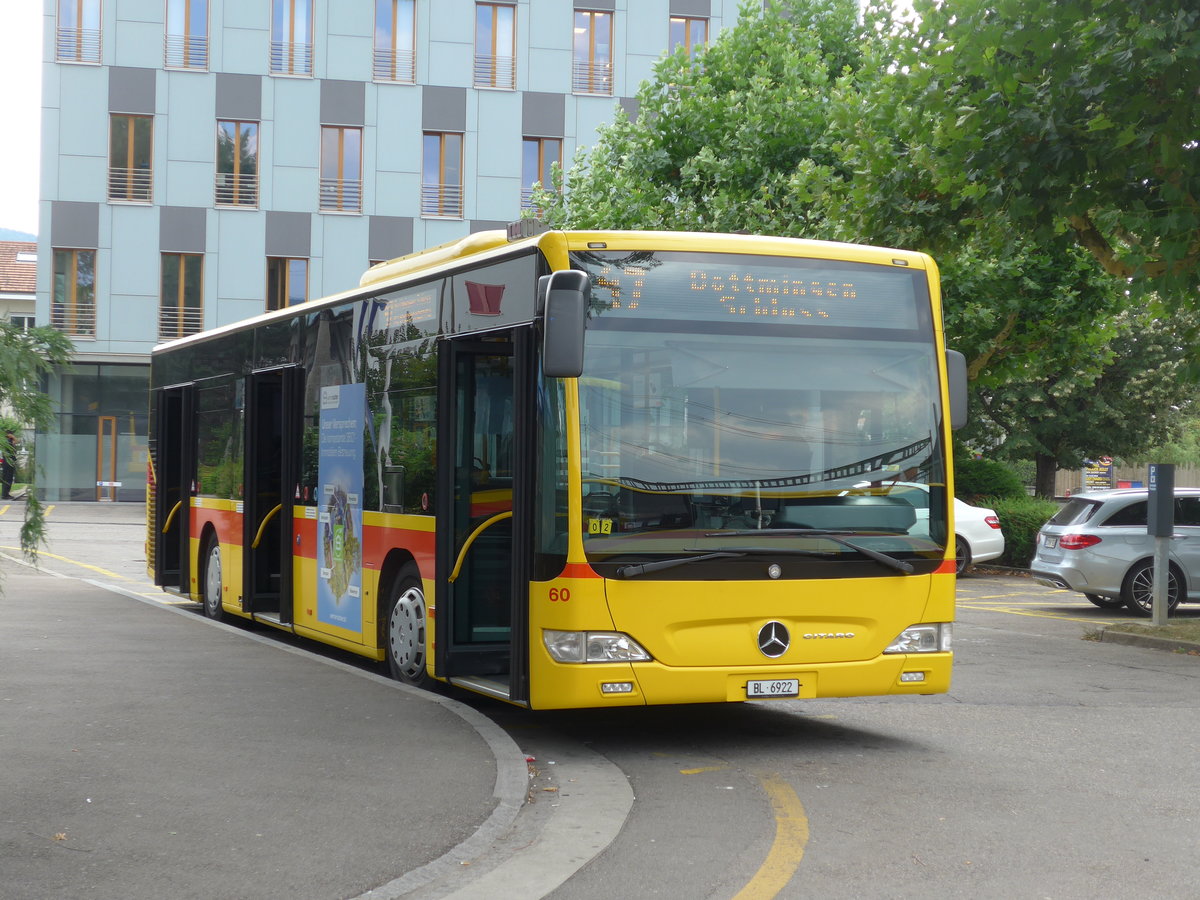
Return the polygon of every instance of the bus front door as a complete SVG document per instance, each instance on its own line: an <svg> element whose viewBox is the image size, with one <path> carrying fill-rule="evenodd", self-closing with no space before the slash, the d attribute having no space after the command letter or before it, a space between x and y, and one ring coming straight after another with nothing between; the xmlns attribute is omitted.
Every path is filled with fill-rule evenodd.
<svg viewBox="0 0 1200 900"><path fill-rule="evenodd" d="M437 514L437 583L435 671L465 687L522 704L528 700L528 587L531 571L531 522L533 473L532 330L520 329L484 338L443 340L439 356L439 414Z"/></svg>
<svg viewBox="0 0 1200 900"><path fill-rule="evenodd" d="M154 456L154 567L155 583L165 589L187 594L190 587L189 545L190 541L190 499L192 495L196 469L194 420L195 416L195 387L191 384L162 389L158 394L155 412L157 420L157 438Z"/></svg>
<svg viewBox="0 0 1200 900"><path fill-rule="evenodd" d="M302 372L296 366L254 372L247 378L243 511L243 610L282 623L292 622L292 554L294 493L298 484L302 390Z"/></svg>

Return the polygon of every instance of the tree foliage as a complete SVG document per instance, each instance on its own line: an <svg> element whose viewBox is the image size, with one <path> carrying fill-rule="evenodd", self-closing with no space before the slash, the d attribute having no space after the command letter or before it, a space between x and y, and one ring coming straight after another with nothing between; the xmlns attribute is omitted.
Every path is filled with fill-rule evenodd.
<svg viewBox="0 0 1200 900"><path fill-rule="evenodd" d="M535 199L556 227L736 231L891 245L932 251L941 265L947 341L968 356L978 418L966 436L1013 459L1038 460L1042 487L1055 465L1077 466L1084 456L1119 455L1162 439L1167 417L1146 416L1148 406L1170 405L1190 388L1180 353L1194 331L1189 319L1148 313L1147 293L1134 300L1124 275L1133 273L1164 289L1179 283L1178 267L1154 267L1153 259L1181 259L1178 213L1196 153L1181 137L1195 120L1156 100L1147 107L1145 127L1174 129L1164 144L1137 132L1136 153L1101 152L1101 141L1120 141L1094 114L1084 132L1092 142L1076 153L1076 132L1048 125L1028 157L1031 115L1052 123L1091 96L1109 115L1134 114L1138 103L1116 94L1132 85L1105 82L1126 50L1134 62L1150 54L1161 73L1181 71L1150 49L1157 24L1145 22L1129 37L1085 17L1095 12L1117 15L1102 0L1074 0L1035 7L1029 0L925 2L915 23L896 27L890 3L859 13L856 3L839 0L775 0L762 9L747 3L737 25L693 58L681 53L659 62L654 81L641 87L637 121L621 116L569 167L560 193L544 191ZM1113 229L1110 243L1120 265L1097 266L1096 247L1075 239L1067 224L1080 214ZM1072 74L1081 57L1074 47L1067 65L1049 52L1079 32L1098 61ZM1183 46L1176 16L1166 44ZM1190 109L1197 84L1191 101L1175 87L1162 89ZM1003 38L1007 26L1021 37L1010 48ZM1138 175L1154 162L1158 180ZM987 62L958 56L984 52Z"/></svg>
<svg viewBox="0 0 1200 900"><path fill-rule="evenodd" d="M1066 230L1112 274L1195 305L1200 273L1200 7L1175 0L1055 0L915 0L916 17L897 33L894 74L883 97L895 100L897 87L919 126L914 159L950 213L941 223L952 227L963 217L1000 214L1041 240Z"/></svg>
<svg viewBox="0 0 1200 900"><path fill-rule="evenodd" d="M50 397L40 390L41 379L56 368L68 364L72 354L72 344L65 335L51 328L42 327L25 330L5 322L0 322L0 407L11 411L12 416L20 426L46 430L54 423L54 412ZM28 469L31 484L26 497L25 517L20 534L21 548L30 559L36 559L37 551L45 536L42 508L33 489L37 470L36 460L30 451Z"/></svg>

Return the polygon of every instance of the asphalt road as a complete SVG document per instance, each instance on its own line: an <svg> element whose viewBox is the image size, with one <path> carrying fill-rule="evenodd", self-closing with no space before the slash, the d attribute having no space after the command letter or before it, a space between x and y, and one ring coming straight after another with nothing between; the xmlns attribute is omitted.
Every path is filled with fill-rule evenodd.
<svg viewBox="0 0 1200 900"><path fill-rule="evenodd" d="M1089 631L1129 616L1095 608L1079 595L1044 588L1018 576L973 576L960 580L954 685L949 694L934 697L775 702L600 712L532 713L464 695L455 695L501 725L531 760L528 801L513 827L463 866L403 897L547 897L563 900L603 897L757 898L1192 898L1197 877L1194 799L1200 792L1200 774L1187 761L1192 737L1200 728L1200 657L1085 640ZM141 590L121 559L99 560L88 526L61 518L45 563L83 574ZM546 877L550 836L589 830L565 881ZM134 547L142 535L115 530L114 536ZM1184 605L1177 615L1196 617L1200 609Z"/></svg>

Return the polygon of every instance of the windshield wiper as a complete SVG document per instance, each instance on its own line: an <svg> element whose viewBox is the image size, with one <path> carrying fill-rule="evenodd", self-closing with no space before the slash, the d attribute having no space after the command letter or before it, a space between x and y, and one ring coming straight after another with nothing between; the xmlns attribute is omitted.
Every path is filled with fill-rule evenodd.
<svg viewBox="0 0 1200 900"><path fill-rule="evenodd" d="M649 572L658 571L698 561L716 558L736 558L748 556L823 556L830 555L819 551L789 548L746 547L748 548L731 548L708 551L701 548L682 548L687 552L699 554L695 556L673 558L641 564L630 564L619 567L616 571L617 577L630 578Z"/></svg>
<svg viewBox="0 0 1200 900"><path fill-rule="evenodd" d="M746 530L706 533L705 537L743 536L750 535L761 537L765 534L782 535L797 535L825 537L832 541L862 554L884 566L909 575L914 571L914 567L907 562L846 539L843 535L855 535L859 532L837 532L811 528L781 528L779 529Z"/></svg>
<svg viewBox="0 0 1200 900"><path fill-rule="evenodd" d="M618 567L615 571L616 576L622 578L631 578L650 572L659 571L703 560L718 558L733 558L746 556L748 552L740 551L728 551L705 552L700 555L684 557L678 557L639 564L629 564Z"/></svg>

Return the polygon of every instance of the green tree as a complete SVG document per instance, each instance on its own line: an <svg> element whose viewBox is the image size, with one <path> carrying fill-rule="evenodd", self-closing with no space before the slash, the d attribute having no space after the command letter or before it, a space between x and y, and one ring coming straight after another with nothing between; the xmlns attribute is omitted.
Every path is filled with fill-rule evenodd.
<svg viewBox="0 0 1200 900"><path fill-rule="evenodd" d="M974 426L998 456L1014 460L1033 459L1037 462L1036 494L1052 498L1057 468L1079 468L1086 459L1107 455L1134 458L1177 438L1187 419L1183 409L1194 394L1194 381L1187 376L1191 353L1200 329L1200 314L1185 309L1169 315L1161 309L1126 310L1113 318L1108 345L1096 350L1107 358L1097 372L1087 374L1066 363L1058 375L1044 369L1036 379L1024 381L1016 373L975 393L979 401Z"/></svg>
<svg viewBox="0 0 1200 900"><path fill-rule="evenodd" d="M50 397L40 390L41 379L55 369L69 363L72 353L72 343L63 333L47 327L24 330L6 322L0 322L0 409L8 410L18 426L46 430L54 423L54 412ZM36 560L38 548L45 541L45 526L42 508L34 489L37 467L32 451L26 448L29 455L28 469L30 482L26 495L25 517L20 533L20 544L28 559Z"/></svg>
<svg viewBox="0 0 1200 900"><path fill-rule="evenodd" d="M903 104L909 154L925 184L915 193L912 180L895 179L891 184L921 216L930 232L956 228L962 218L1001 214L1020 230L1043 240L1067 230L1108 272L1172 298L1186 297L1194 306L1200 278L1200 104L1200 7L1175 0L1055 0L914 0L916 16L896 32L890 79L877 99ZM878 174L886 154L871 167Z"/></svg>
<svg viewBox="0 0 1200 900"><path fill-rule="evenodd" d="M829 99L834 83L859 69L862 33L856 0L771 0L765 9L747 2L735 27L692 58L681 50L657 64L654 80L643 84L638 94L639 114L634 122L620 112L591 150L577 155L565 178L565 194L542 190L532 201L555 226L761 232L808 237L829 236L821 199L849 176L840 168L829 130Z"/></svg>

